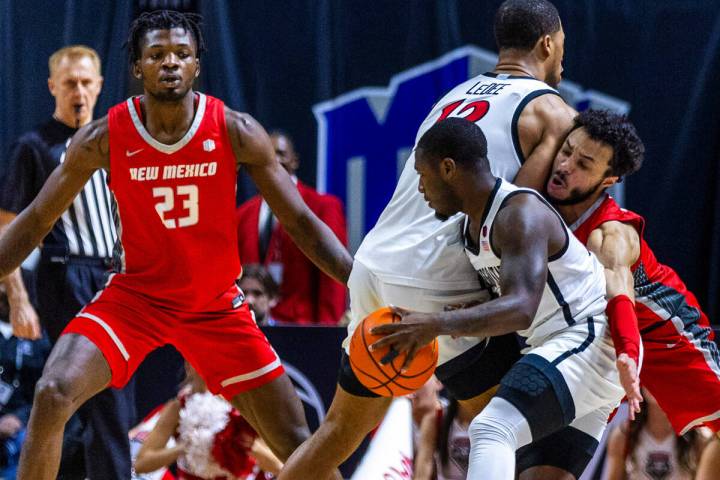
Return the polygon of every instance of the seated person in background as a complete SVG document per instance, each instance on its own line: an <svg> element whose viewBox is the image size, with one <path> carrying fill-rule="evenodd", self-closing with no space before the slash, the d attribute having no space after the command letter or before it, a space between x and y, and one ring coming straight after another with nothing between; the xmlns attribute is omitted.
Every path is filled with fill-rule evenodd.
<svg viewBox="0 0 720 480"><path fill-rule="evenodd" d="M3 286L0 286L0 478L7 480L15 479L20 453L31 408L35 386L41 375L50 347L48 339L44 336L37 340L27 340L12 335L12 327L9 322L9 309L6 293Z"/></svg>
<svg viewBox="0 0 720 480"><path fill-rule="evenodd" d="M699 464L695 480L715 480L718 476L718 472L720 472L720 437L716 436L707 446L703 452Z"/></svg>
<svg viewBox="0 0 720 480"><path fill-rule="evenodd" d="M643 389L642 394L647 405L636 415L634 422L629 420L611 432L608 442L605 475L608 480L690 480L694 478L703 449L707 442L706 429L689 430L685 435L677 437L666 415L648 390ZM718 471L715 471L715 476L710 478L717 478Z"/></svg>
<svg viewBox="0 0 720 480"><path fill-rule="evenodd" d="M274 280L267 270L262 265L256 264L243 265L242 275L238 281L238 285L245 295L245 300L253 314L258 325L276 325L277 321L271 316L271 309L277 305L278 287Z"/></svg>
<svg viewBox="0 0 720 480"><path fill-rule="evenodd" d="M413 480L463 480L467 477L470 442L468 435L468 429L473 417L472 413L455 399L450 397L448 402L442 401L439 395L443 385L433 377L423 388L411 396L413 403L413 420L416 427L414 469ZM416 413L422 414L422 418L416 418Z"/></svg>
<svg viewBox="0 0 720 480"><path fill-rule="evenodd" d="M282 464L272 453L265 443L240 415L226 400L207 391L206 385L192 367L186 363L187 378L185 386L176 399L171 400L164 406L156 425L146 438L135 460L134 471L140 474L147 473L177 463L179 480L222 480L269 479L280 471Z"/></svg>
<svg viewBox="0 0 720 480"><path fill-rule="evenodd" d="M238 247L242 264L257 263L266 266L280 288L277 304L272 309L272 315L280 322L303 324L337 324L346 309L346 287L320 271L298 248L272 214L266 202L258 195L245 202L237 209ZM296 172L299 166L299 160L290 137L285 133L273 131L271 137L277 158L296 183L300 195L308 206L336 235L347 246L347 229L341 201L333 195L321 194L297 179Z"/></svg>

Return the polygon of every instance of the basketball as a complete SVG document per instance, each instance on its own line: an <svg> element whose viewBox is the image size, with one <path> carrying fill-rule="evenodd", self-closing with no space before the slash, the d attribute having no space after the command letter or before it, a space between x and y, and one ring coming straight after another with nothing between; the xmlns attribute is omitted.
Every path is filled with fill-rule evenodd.
<svg viewBox="0 0 720 480"><path fill-rule="evenodd" d="M422 387L435 371L438 357L438 343L436 339L421 348L405 372L400 372L406 357L405 353L398 355L390 362L386 364L381 364L381 359L390 353L390 347L384 347L372 352L368 349L372 344L383 337L379 335L374 335L369 332L375 326L400 321L400 316L392 312L391 308L385 307L374 312L365 318L357 327L351 339L349 360L353 371L360 382L367 388L380 396L389 397L403 396L411 393Z"/></svg>

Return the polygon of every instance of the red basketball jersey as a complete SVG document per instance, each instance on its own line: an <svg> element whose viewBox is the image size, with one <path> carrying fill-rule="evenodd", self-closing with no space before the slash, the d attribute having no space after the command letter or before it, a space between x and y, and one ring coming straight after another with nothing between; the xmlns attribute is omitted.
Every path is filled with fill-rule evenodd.
<svg viewBox="0 0 720 480"><path fill-rule="evenodd" d="M687 329L692 329L692 325L698 325L709 328L709 321L700 308L696 298L687 288L675 271L669 267L658 262L655 256L643 238L643 234L645 221L640 215L620 207L611 196L606 195L601 198L570 227L580 241L586 244L590 233L604 223L610 221L617 221L632 225L637 231L640 237L640 257L632 267L636 303L636 312L641 333L658 327L669 319L679 318Z"/></svg>
<svg viewBox="0 0 720 480"><path fill-rule="evenodd" d="M110 171L109 186L115 198L114 214L119 238L114 257L116 274L112 280L112 284L146 297L153 303L180 310L193 311L212 310L211 302L219 298L232 287L241 269L236 249L237 237L234 220L236 181L236 162L227 132L223 101L197 92L195 117L187 133L174 145L162 144L150 136L143 124L139 97L133 97L109 110Z"/></svg>

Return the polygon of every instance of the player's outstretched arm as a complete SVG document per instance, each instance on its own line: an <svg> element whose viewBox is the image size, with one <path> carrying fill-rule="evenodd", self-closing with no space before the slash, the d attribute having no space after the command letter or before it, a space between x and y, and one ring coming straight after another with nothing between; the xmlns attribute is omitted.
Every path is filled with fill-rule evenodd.
<svg viewBox="0 0 720 480"><path fill-rule="evenodd" d="M573 125L573 120L577 113L573 108L566 104L562 98L554 94L545 94L531 101L524 109L518 120L518 134L525 161L520 169L513 182L517 185L531 188L542 192L551 172L552 165L556 154Z"/></svg>
<svg viewBox="0 0 720 480"><path fill-rule="evenodd" d="M608 303L606 311L611 334L617 355L617 366L621 383L628 399L630 419L634 419L635 413L640 412L641 395L639 373L641 342L638 323L634 308L634 281L631 268L640 256L640 240L638 232L630 225L615 221L610 221L603 224L592 232L588 239L587 248L596 255L605 268L605 273Z"/></svg>
<svg viewBox="0 0 720 480"><path fill-rule="evenodd" d="M75 134L68 148L64 162L55 169L33 202L12 221L0 238L0 279L4 278L16 269L27 256L45 237L59 217L69 206L96 169L107 166L108 150L107 119L103 118L87 125Z"/></svg>
<svg viewBox="0 0 720 480"><path fill-rule="evenodd" d="M249 115L226 109L226 117L228 129L234 152L239 163L244 165L264 198L285 229L302 252L327 274L344 284L347 282L352 265L352 257L329 227L322 222L306 205L289 175L276 159L270 139L262 126Z"/></svg>
<svg viewBox="0 0 720 480"><path fill-rule="evenodd" d="M410 363L416 351L438 335L487 337L500 335L526 329L531 325L540 303L546 282L548 257L564 248L567 237L561 220L540 200L533 195L517 195L507 201L507 205L497 215L492 231L493 246L501 253L500 284L502 294L499 298L468 308L430 314L411 312L400 309L395 310L402 318L401 322L374 327L371 333L386 336L372 345L371 350L391 345L399 352L408 351L406 365Z"/></svg>

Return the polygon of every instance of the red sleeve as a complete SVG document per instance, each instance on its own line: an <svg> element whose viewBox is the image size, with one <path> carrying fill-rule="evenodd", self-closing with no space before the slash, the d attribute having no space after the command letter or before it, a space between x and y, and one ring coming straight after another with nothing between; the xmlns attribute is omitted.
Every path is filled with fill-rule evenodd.
<svg viewBox="0 0 720 480"><path fill-rule="evenodd" d="M346 287L320 271L317 293L317 322L321 324L329 324L334 325L338 323L346 309ZM347 231L346 222L341 201L337 197L330 195L323 195L321 199L321 207L317 211L318 216L335 234L342 243L347 247Z"/></svg>
<svg viewBox="0 0 720 480"><path fill-rule="evenodd" d="M625 353L636 362L636 364L639 368L640 336L637 318L632 300L627 295L619 295L609 300L606 310L610 327L611 335L617 355Z"/></svg>

